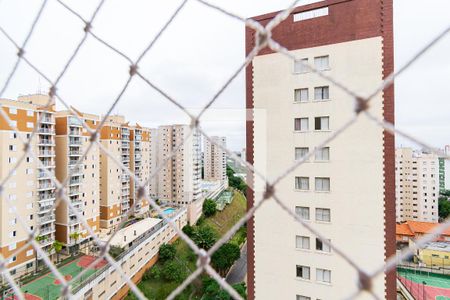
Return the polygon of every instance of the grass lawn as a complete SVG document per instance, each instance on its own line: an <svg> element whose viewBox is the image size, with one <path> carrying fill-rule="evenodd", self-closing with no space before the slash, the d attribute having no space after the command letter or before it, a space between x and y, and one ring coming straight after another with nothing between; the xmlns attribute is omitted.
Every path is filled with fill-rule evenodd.
<svg viewBox="0 0 450 300"><path fill-rule="evenodd" d="M241 194L235 191L232 203L226 206L224 210L209 218L206 218L202 225L209 225L215 229L220 237L229 230L246 212L246 198ZM181 283L173 282L168 282L162 279L158 280L153 279L142 281L137 285L148 299L164 299ZM192 273L196 268L196 257L193 252L183 240L179 239L174 244L177 254L176 259L183 262L186 268L188 274ZM185 300L192 299L190 300L201 299L201 291L202 285L200 277L196 281L185 289L176 299ZM241 245L245 240L246 236L246 227L241 227L236 234L232 237L231 241ZM137 299L132 296L127 296L126 299ZM162 266L160 262L155 265Z"/></svg>

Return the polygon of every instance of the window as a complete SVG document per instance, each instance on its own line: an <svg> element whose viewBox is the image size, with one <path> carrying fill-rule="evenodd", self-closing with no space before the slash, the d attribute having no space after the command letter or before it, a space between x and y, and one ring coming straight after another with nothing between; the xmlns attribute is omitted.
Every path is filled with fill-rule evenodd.
<svg viewBox="0 0 450 300"><path fill-rule="evenodd" d="M294 63L294 73L305 73L309 71L307 67L306 66L308 63L308 58L302 58L304 59L296 60Z"/></svg>
<svg viewBox="0 0 450 300"><path fill-rule="evenodd" d="M316 280L322 282L330 283L331 281L331 271L329 270L317 268L316 271Z"/></svg>
<svg viewBox="0 0 450 300"><path fill-rule="evenodd" d="M327 86L324 86L320 87L315 87L314 90L314 100L328 100L329 98L329 87Z"/></svg>
<svg viewBox="0 0 450 300"><path fill-rule="evenodd" d="M309 280L310 278L310 267L297 265L296 268L296 276L300 278L307 279Z"/></svg>
<svg viewBox="0 0 450 300"><path fill-rule="evenodd" d="M308 154L309 150L309 148L307 147L296 147L295 150L295 160L299 160L306 156Z"/></svg>
<svg viewBox="0 0 450 300"><path fill-rule="evenodd" d="M322 208L316 208L316 221L329 222L331 221L330 213L330 209Z"/></svg>
<svg viewBox="0 0 450 300"><path fill-rule="evenodd" d="M12 128L13 127L17 127L17 121L12 120L11 122L10 120L10 127Z"/></svg>
<svg viewBox="0 0 450 300"><path fill-rule="evenodd" d="M315 156L315 160L318 161L329 161L330 157L330 149L329 147L326 147L322 148L316 149Z"/></svg>
<svg viewBox="0 0 450 300"><path fill-rule="evenodd" d="M293 21L295 22L302 21L319 17L328 15L328 7L323 7L325 8L320 8L307 11L298 13L293 15Z"/></svg>
<svg viewBox="0 0 450 300"><path fill-rule="evenodd" d="M329 130L329 117L316 117L315 120L315 130Z"/></svg>
<svg viewBox="0 0 450 300"><path fill-rule="evenodd" d="M299 215L301 219L306 220L310 220L310 216L309 207L304 207L296 206L295 210L297 215Z"/></svg>
<svg viewBox="0 0 450 300"><path fill-rule="evenodd" d="M298 295L296 295L296 300L311 300L311 298L309 297Z"/></svg>
<svg viewBox="0 0 450 300"><path fill-rule="evenodd" d="M310 238L305 236L296 236L296 248L299 249L305 249L309 250L310 248Z"/></svg>
<svg viewBox="0 0 450 300"><path fill-rule="evenodd" d="M329 64L329 56L327 55L328 56L324 56L316 57L314 59L314 64L316 69L320 71L326 70L330 69Z"/></svg>
<svg viewBox="0 0 450 300"><path fill-rule="evenodd" d="M26 256L28 257L33 255L33 250L29 250L26 252Z"/></svg>
<svg viewBox="0 0 450 300"><path fill-rule="evenodd" d="M27 122L27 128L33 128L34 127L34 123L32 122Z"/></svg>
<svg viewBox="0 0 450 300"><path fill-rule="evenodd" d="M300 190L309 190L309 178L307 177L295 177L295 189Z"/></svg>
<svg viewBox="0 0 450 300"><path fill-rule="evenodd" d="M295 122L294 127L295 125L295 131L307 131L309 130L308 119L309 118L295 118Z"/></svg>
<svg viewBox="0 0 450 300"><path fill-rule="evenodd" d="M318 191L330 191L330 178L315 177L315 190Z"/></svg>
<svg viewBox="0 0 450 300"><path fill-rule="evenodd" d="M17 243L13 243L9 245L8 248L9 251L12 251L17 248Z"/></svg>
<svg viewBox="0 0 450 300"><path fill-rule="evenodd" d="M300 89L295 89L295 102L308 102L309 98L309 92L308 88L302 88Z"/></svg>
<svg viewBox="0 0 450 300"><path fill-rule="evenodd" d="M32 117L34 116L34 112L30 110L27 110L27 116Z"/></svg>
<svg viewBox="0 0 450 300"><path fill-rule="evenodd" d="M10 139L16 139L17 138L17 134L14 132L10 132Z"/></svg>
<svg viewBox="0 0 450 300"><path fill-rule="evenodd" d="M324 243L318 238L316 238L316 250L319 251L327 252L331 252L331 249L329 245ZM330 240L327 241L330 242Z"/></svg>

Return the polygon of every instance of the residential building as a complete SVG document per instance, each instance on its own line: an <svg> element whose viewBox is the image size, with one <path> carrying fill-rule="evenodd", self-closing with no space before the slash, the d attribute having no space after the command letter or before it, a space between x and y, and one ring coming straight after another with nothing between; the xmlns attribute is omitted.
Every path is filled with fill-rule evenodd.
<svg viewBox="0 0 450 300"><path fill-rule="evenodd" d="M167 203L172 203L180 205L187 205L199 199L201 195L200 182L201 177L200 160L200 136L197 130L191 133L191 128L187 125L169 125L165 126L160 126L158 130L158 163L163 165L158 174L158 197L160 201ZM169 156L175 151L173 157Z"/></svg>
<svg viewBox="0 0 450 300"><path fill-rule="evenodd" d="M211 136L212 143L209 139L204 138L204 179L208 181L217 181L226 182L227 180L226 168L227 160L226 152L217 145L222 145L220 146L226 147L226 137Z"/></svg>
<svg viewBox="0 0 450 300"><path fill-rule="evenodd" d="M148 182L150 174L150 152L151 148L150 139L150 129L142 127L137 124L131 128L130 138L131 148L130 146L131 162L131 169L139 182L135 181L132 177L130 185L131 200L130 204L134 206L134 214L142 214L149 211L149 203L147 198L138 199L138 185L139 183L143 184ZM149 195L149 185L147 184L146 194Z"/></svg>
<svg viewBox="0 0 450 300"><path fill-rule="evenodd" d="M95 130L98 125L100 120L98 116L79 112L75 110L78 116L72 115L71 111L63 111L55 113L56 129L56 177L60 183L66 183L66 187L64 193L65 198L58 199L58 205L56 209L56 239L64 244L66 252L72 252L80 247L78 244L84 244L93 238L65 200L69 200L72 206L82 214L94 233L98 233L100 229L100 163L100 151L98 145L94 143L83 158L83 155L91 144L89 132L83 127L83 123L91 129Z"/></svg>
<svg viewBox="0 0 450 300"><path fill-rule="evenodd" d="M419 239L432 232L439 224L435 223L427 222L411 221L407 221L403 223L396 224L396 239L397 243L409 243L410 240L414 241ZM437 239L436 237L436 241L445 241L450 242L450 229L446 229L444 232L443 231Z"/></svg>
<svg viewBox="0 0 450 300"><path fill-rule="evenodd" d="M439 160L439 178L440 192L442 192L445 190L450 190L450 160L448 157L450 157L450 145L446 145L444 148L444 153L447 157L440 157Z"/></svg>
<svg viewBox="0 0 450 300"><path fill-rule="evenodd" d="M110 116L104 124L101 130L100 141L104 148L108 151L109 155L100 150L100 227L107 229L115 228L120 222L123 215L127 214L131 206L131 180L129 172L131 167L130 132L130 127L125 121L125 117L116 115ZM121 165L117 164L114 160L123 163ZM122 168L123 164L128 170Z"/></svg>
<svg viewBox="0 0 450 300"><path fill-rule="evenodd" d="M352 97L305 66L309 65L349 87L360 95L370 95L393 70L392 0L356 0L342 1L324 0L295 8L287 18L273 30L271 37L286 48L295 60L268 48L262 49L247 68L247 108L252 110L252 119L247 120L247 160L268 179L277 178L310 151L316 150L315 154L302 165L283 177L274 187L274 191L280 201L325 237L325 241L312 233L287 214L276 201L270 199L256 210L254 216L248 223L248 299L341 299L349 297L357 287L359 273L331 248L327 242L337 246L357 264L367 270L375 270L385 262L386 258L395 255L395 158L394 137L366 118L361 118L321 149L314 148L333 135L355 116L355 101ZM368 111L378 119L394 122L394 99L393 86L372 98ZM371 290L381 299L395 299L396 290L395 273L390 272L374 279ZM255 206L266 194L266 183L257 176L248 176L254 187L247 195L249 206ZM257 35L251 28L246 28L246 52L252 51ZM276 12L252 18L264 26L276 16ZM360 294L360 299L371 299L372 295Z"/></svg>
<svg viewBox="0 0 450 300"><path fill-rule="evenodd" d="M149 173L151 177L149 181L149 196L154 199L158 199L158 179L157 175L158 173L157 169L158 165L158 128L150 128L150 144L149 167Z"/></svg>
<svg viewBox="0 0 450 300"><path fill-rule="evenodd" d="M49 101L48 95L36 95L21 96L16 100L0 99L1 108L8 116L18 132L14 131L4 118L0 115L0 178L4 179L12 172L10 179L3 186L0 195L0 253L7 261L7 266L12 276L21 276L35 269L35 261L42 259L31 246L26 247L19 252L15 253L27 243L29 236L23 225L29 230L35 232L42 249L51 255L51 247L55 239L55 133L54 104L47 105ZM22 163L16 165L23 154L24 147L20 138L24 140L31 139L30 147L35 156L27 155ZM31 133L36 129L36 133L31 138Z"/></svg>
<svg viewBox="0 0 450 300"><path fill-rule="evenodd" d="M439 161L437 155L423 151L415 151L410 148L398 148L396 152L396 218L397 222L401 222L409 220L438 223L439 172Z"/></svg>

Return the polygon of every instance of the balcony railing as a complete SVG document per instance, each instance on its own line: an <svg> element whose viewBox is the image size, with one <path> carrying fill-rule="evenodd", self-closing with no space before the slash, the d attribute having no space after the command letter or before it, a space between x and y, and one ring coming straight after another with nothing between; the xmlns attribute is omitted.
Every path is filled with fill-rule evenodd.
<svg viewBox="0 0 450 300"><path fill-rule="evenodd" d="M82 143L81 139L69 139L69 145L74 146L81 145Z"/></svg>
<svg viewBox="0 0 450 300"><path fill-rule="evenodd" d="M69 175L72 176L77 175L81 175L83 172L82 168L80 167L82 166L73 166L75 167L70 167L69 170Z"/></svg>
<svg viewBox="0 0 450 300"><path fill-rule="evenodd" d="M69 185L77 185L81 183L81 180L78 176L78 178L71 178L69 182Z"/></svg>
<svg viewBox="0 0 450 300"><path fill-rule="evenodd" d="M81 136L82 131L80 130L74 130L70 129L69 131L69 135L76 136Z"/></svg>
<svg viewBox="0 0 450 300"><path fill-rule="evenodd" d="M70 156L80 156L82 154L81 151L77 150L70 150L69 153Z"/></svg>
<svg viewBox="0 0 450 300"><path fill-rule="evenodd" d="M45 227L41 227L39 230L40 235L44 235L55 231L55 227L53 226L49 226Z"/></svg>
<svg viewBox="0 0 450 300"><path fill-rule="evenodd" d="M47 205L45 206L39 206L39 212L43 212L51 210L53 207L53 205Z"/></svg>
<svg viewBox="0 0 450 300"><path fill-rule="evenodd" d="M52 118L48 116L44 116L40 119L40 123L47 123L54 124L54 122L53 118Z"/></svg>
<svg viewBox="0 0 450 300"><path fill-rule="evenodd" d="M56 219L55 218L53 215L46 215L42 217L38 217L38 221L42 224L52 222Z"/></svg>
<svg viewBox="0 0 450 300"><path fill-rule="evenodd" d="M79 220L75 218L76 219L69 219L68 224L71 225L79 224L80 222ZM75 213L71 212L69 213L72 215Z"/></svg>
<svg viewBox="0 0 450 300"><path fill-rule="evenodd" d="M68 120L68 124L71 126L76 126L81 127L82 125L82 123L78 118L74 117L69 117Z"/></svg>
<svg viewBox="0 0 450 300"><path fill-rule="evenodd" d="M55 130L51 128L38 128L38 133L43 134L54 134L55 132Z"/></svg>
<svg viewBox="0 0 450 300"><path fill-rule="evenodd" d="M47 193L45 194L39 194L38 199L38 201L42 201L55 199L55 193Z"/></svg>
<svg viewBox="0 0 450 300"><path fill-rule="evenodd" d="M46 160L47 161L41 161L42 165L42 166L47 167L53 167L55 166L55 162L54 161L50 161Z"/></svg>
<svg viewBox="0 0 450 300"><path fill-rule="evenodd" d="M39 139L38 141L38 145L54 145L54 144L53 140L47 139Z"/></svg>
<svg viewBox="0 0 450 300"><path fill-rule="evenodd" d="M54 189L55 187L55 185L54 184L50 182L51 183L47 182L43 182L42 184L42 182L38 184L38 188L39 190Z"/></svg>
<svg viewBox="0 0 450 300"><path fill-rule="evenodd" d="M55 151L49 150L40 150L38 153L39 156L53 156L55 155Z"/></svg>

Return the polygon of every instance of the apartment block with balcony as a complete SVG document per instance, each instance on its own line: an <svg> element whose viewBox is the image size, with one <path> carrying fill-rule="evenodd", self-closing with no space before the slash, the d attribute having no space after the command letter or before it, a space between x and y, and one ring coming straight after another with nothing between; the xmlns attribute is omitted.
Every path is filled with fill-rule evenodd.
<svg viewBox="0 0 450 300"><path fill-rule="evenodd" d="M293 219L272 198L263 204L248 223L248 299L340 299L349 297L357 287L359 274L328 245L327 241L343 250L356 264L368 270L374 270L384 263L386 258L395 254L395 158L394 137L366 118L361 117L350 127L322 148L315 149L355 116L355 100L346 93L312 71L306 65L311 66L363 95L370 95L393 70L392 1L372 0L324 0L297 7L272 33L272 38L285 47L296 60L266 48L259 52L247 69L247 108L252 110L252 119L247 121L247 160L270 180L278 177L310 151L316 150L315 154L281 180L274 188L277 196L287 207L324 236L323 240ZM380 119L394 122L394 99L393 88L389 88L371 100L369 112ZM395 272L389 272L372 280L372 291L381 299L395 299L396 293ZM254 182L247 195L249 206L256 206L265 194L266 184L256 176L248 176ZM256 35L252 29L246 28L246 49L248 54L254 48ZM253 18L264 26L276 16L276 12ZM357 299L372 299L371 295L363 292Z"/></svg>
<svg viewBox="0 0 450 300"><path fill-rule="evenodd" d="M128 173L109 156L100 150L100 227L107 229L115 228L120 222L123 216L130 208L131 190L131 179ZM116 115L108 118L101 130L100 142L117 161L121 162L127 168L131 168L130 131L130 127L125 121L125 117Z"/></svg>
<svg viewBox="0 0 450 300"><path fill-rule="evenodd" d="M396 216L397 222L411 221L428 222L437 223L439 219L438 212L439 182L439 157L434 154L421 151L415 151L410 148L398 148L396 151Z"/></svg>
<svg viewBox="0 0 450 300"><path fill-rule="evenodd" d="M99 123L99 116L77 112L77 117L73 116L69 111L56 112L55 118L56 122L56 177L61 182L67 181L65 192L65 196L79 213L83 215L86 221L95 233L99 232L100 226L100 214L99 210L100 204L100 167L99 163L100 155L98 145L93 144L87 155L83 158L82 156L91 143L89 133L83 128L82 121L93 130ZM92 239L89 233L75 213L63 199L60 199L59 204L56 210L56 239L63 243L67 252L71 252Z"/></svg>
<svg viewBox="0 0 450 300"><path fill-rule="evenodd" d="M220 181L224 183L227 183L226 166L227 160L226 156L226 152L216 145L209 140L205 138L204 141L204 156L203 160L204 164L204 179L208 181ZM211 136L211 139L216 143L225 147L226 147L226 137Z"/></svg>
<svg viewBox="0 0 450 300"><path fill-rule="evenodd" d="M149 165L149 176L151 176L156 172L158 165L158 129L156 128L151 128L150 131L150 142ZM156 173L149 181L149 196L154 199L157 199L158 195L158 178Z"/></svg>
<svg viewBox="0 0 450 300"><path fill-rule="evenodd" d="M191 128L187 125L168 125L158 127L158 164L164 164L158 175L158 197L160 201L167 203L172 203L180 205L187 205L199 199L201 195L200 182L201 176L200 157L201 153L200 144L200 133L196 130L190 135ZM177 149L178 149L173 157L169 159L170 154Z"/></svg>
<svg viewBox="0 0 450 300"><path fill-rule="evenodd" d="M150 155L151 149L150 138L150 129L142 127L137 124L131 128L130 139L130 150L131 162L130 169L141 183L147 182L150 174ZM139 215L149 211L149 204L148 199L144 198L138 200L138 182L131 178L130 189L130 204L134 206L134 213ZM149 187L147 183L147 188L146 193L149 194Z"/></svg>
<svg viewBox="0 0 450 300"><path fill-rule="evenodd" d="M28 96L21 96L16 100L0 99L1 108L8 115L13 125L17 126L19 133L14 132L4 118L0 116L0 178L5 178L13 169L23 153L23 146L19 136L23 139L30 139L32 131L36 128L36 133L33 137L30 147L37 157L37 160L29 154L24 160L13 172L11 177L6 183L0 196L0 252L4 258L8 260L7 266L13 276L20 276L33 270L37 254L32 247L27 247L16 255L12 255L19 248L24 246L28 238L28 234L19 223L19 217L31 231L35 231L39 237L38 242L44 251L51 255L51 246L55 238L55 186L53 182L55 178L55 132L54 105L47 106L49 98L45 95L30 95Z"/></svg>

